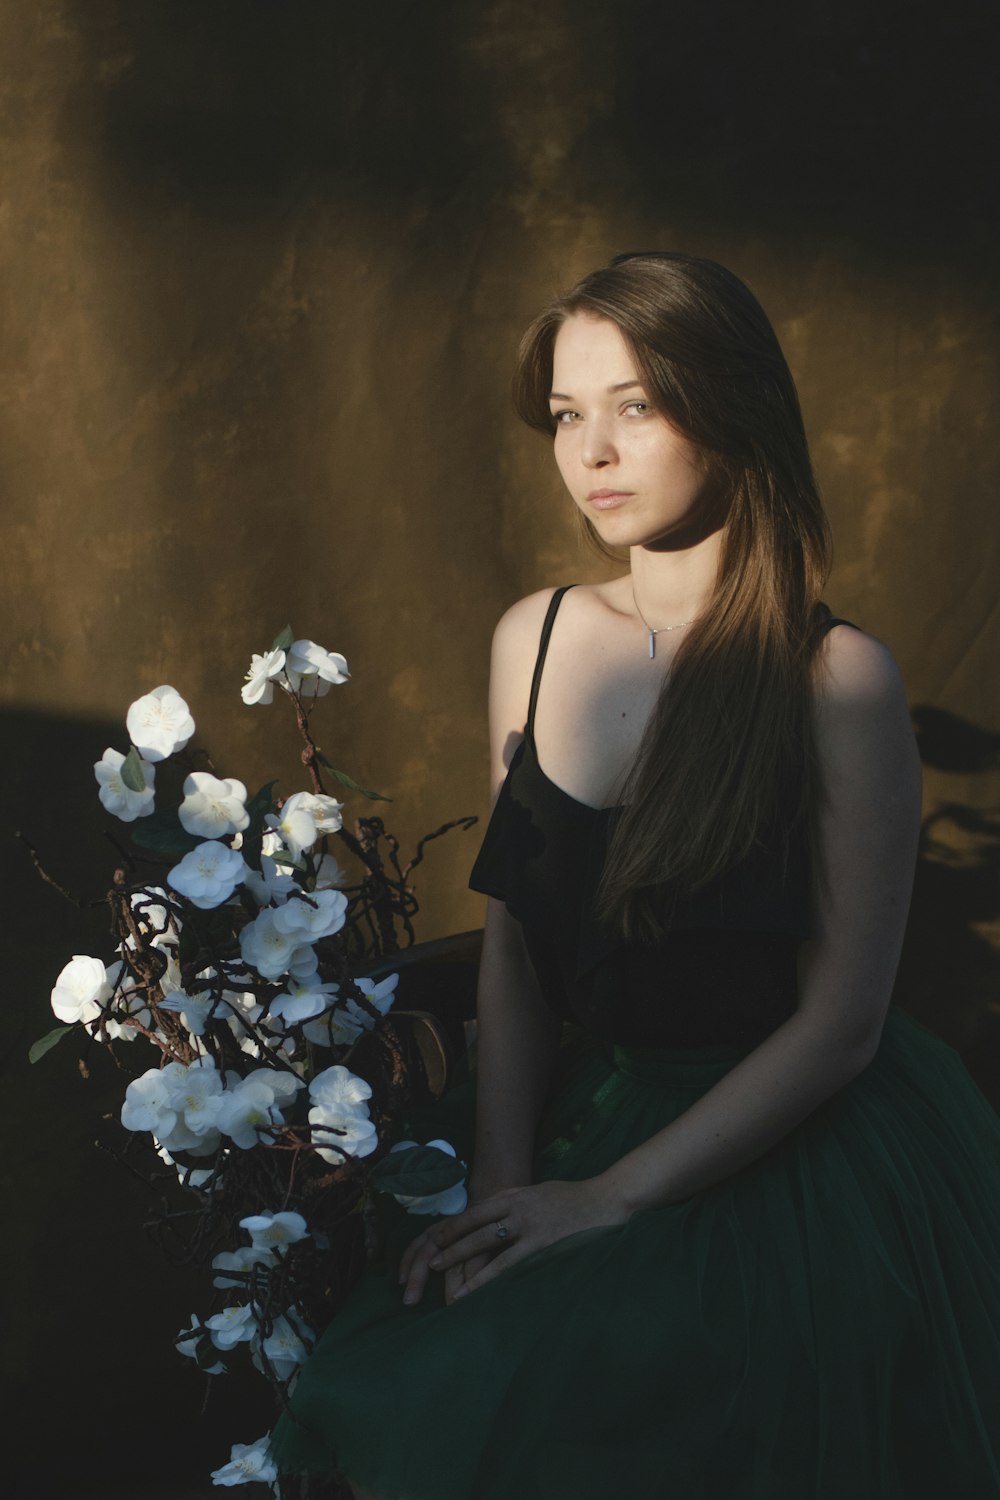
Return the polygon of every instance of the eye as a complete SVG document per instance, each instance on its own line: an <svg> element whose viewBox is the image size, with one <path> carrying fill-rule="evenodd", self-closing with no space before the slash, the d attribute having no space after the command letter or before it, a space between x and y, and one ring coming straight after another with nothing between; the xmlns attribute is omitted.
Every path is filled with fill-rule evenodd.
<svg viewBox="0 0 1000 1500"><path fill-rule="evenodd" d="M626 403L624 410L629 411L637 411L639 415L644 415L650 412L652 408L649 402L642 400L636 400Z"/></svg>
<svg viewBox="0 0 1000 1500"><path fill-rule="evenodd" d="M561 425L564 426L569 425L568 419L574 418L579 415L576 411L569 409L561 409L551 413L553 419L557 426Z"/></svg>

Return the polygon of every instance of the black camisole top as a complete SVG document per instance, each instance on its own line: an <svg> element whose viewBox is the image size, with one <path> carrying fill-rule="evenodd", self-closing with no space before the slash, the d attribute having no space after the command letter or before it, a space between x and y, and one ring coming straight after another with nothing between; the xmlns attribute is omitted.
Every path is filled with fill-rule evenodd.
<svg viewBox="0 0 1000 1500"><path fill-rule="evenodd" d="M804 840L793 832L787 840L761 841L748 859L693 896L664 907L665 935L657 945L626 943L597 920L592 905L616 808L595 809L576 800L549 779L539 763L534 738L535 711L549 637L561 599L571 585L556 590L545 617L531 687L527 722L499 793L468 883L472 889L499 899L522 925L526 946L547 1003L560 1018L579 1024L612 1044L643 1047L755 1046L793 1013L797 1003L797 949L808 932L808 872ZM826 628L845 622L828 614Z"/></svg>

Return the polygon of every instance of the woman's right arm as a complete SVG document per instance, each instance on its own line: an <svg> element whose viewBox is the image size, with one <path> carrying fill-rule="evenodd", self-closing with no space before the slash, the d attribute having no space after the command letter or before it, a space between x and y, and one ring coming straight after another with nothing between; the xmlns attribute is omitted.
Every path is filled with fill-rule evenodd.
<svg viewBox="0 0 1000 1500"><path fill-rule="evenodd" d="M470 1201L479 1202L500 1190L530 1184L535 1133L549 1084L561 1028L542 995L525 946L520 924L510 915L502 901L488 897L477 993L477 1120L475 1149L469 1183ZM495 802L526 723L532 673L545 613L553 591L548 589L520 600L500 620L493 635L489 697L491 805ZM436 1252L430 1227L404 1254L400 1269L410 1300L418 1300L427 1279L427 1262ZM456 1268L448 1276L453 1283L461 1279Z"/></svg>
<svg viewBox="0 0 1000 1500"><path fill-rule="evenodd" d="M502 902L490 896L487 907L477 997L477 1130L469 1196L476 1201L506 1188L530 1183L535 1131L542 1109L561 1028L540 992L519 925ZM546 609L554 591L548 589L520 600L503 615L494 631L491 654L489 702L491 805L495 803L527 720L531 679Z"/></svg>
<svg viewBox="0 0 1000 1500"><path fill-rule="evenodd" d="M547 1006L526 951L520 926L501 903L492 897L488 899L477 999L477 1117L475 1150L469 1187L473 1203L504 1189L530 1184L535 1132L547 1092L560 1033L560 1023Z"/></svg>

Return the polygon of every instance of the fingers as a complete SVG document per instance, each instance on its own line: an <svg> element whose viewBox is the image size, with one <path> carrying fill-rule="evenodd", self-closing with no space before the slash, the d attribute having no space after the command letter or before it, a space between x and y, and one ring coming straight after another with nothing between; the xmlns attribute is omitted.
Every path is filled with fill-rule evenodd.
<svg viewBox="0 0 1000 1500"><path fill-rule="evenodd" d="M429 1259L429 1265L432 1270L446 1270L473 1257L482 1255L489 1258L489 1252L495 1253L503 1246L503 1240L497 1234L495 1221L491 1221L489 1225L469 1233L463 1238L434 1253Z"/></svg>
<svg viewBox="0 0 1000 1500"><path fill-rule="evenodd" d="M483 1267L502 1245L496 1234L496 1223L503 1215L503 1200L510 1194L504 1191L457 1214L439 1220L415 1237L405 1249L400 1259L398 1278L404 1288L403 1301L407 1306L421 1301L431 1271L450 1271L474 1257L483 1257ZM452 1277L452 1300L463 1293L466 1276L464 1270L461 1277ZM440 1259L445 1253L448 1260Z"/></svg>
<svg viewBox="0 0 1000 1500"><path fill-rule="evenodd" d="M430 1262L439 1251L435 1235L438 1225L433 1225L416 1237L409 1245L401 1258L398 1275L399 1282L404 1286L403 1301L408 1305L419 1302L424 1292L429 1275Z"/></svg>
<svg viewBox="0 0 1000 1500"><path fill-rule="evenodd" d="M466 1265L462 1264L448 1269L444 1275L445 1305L450 1305L461 1293L461 1288L465 1280L466 1272Z"/></svg>
<svg viewBox="0 0 1000 1500"><path fill-rule="evenodd" d="M513 1247L502 1254L486 1259L484 1264L473 1270L471 1264L465 1268L464 1280L455 1295L461 1297L485 1284L522 1258L524 1252Z"/></svg>
<svg viewBox="0 0 1000 1500"><path fill-rule="evenodd" d="M420 1252L431 1238L437 1225L433 1224L412 1239L403 1252L399 1264L398 1279L402 1283L407 1280L414 1261ZM437 1241L433 1241L436 1248Z"/></svg>
<svg viewBox="0 0 1000 1500"><path fill-rule="evenodd" d="M465 1293L468 1278L475 1275L489 1263L490 1259L489 1255L477 1255L459 1265L450 1268L444 1273L445 1295L445 1304L450 1305Z"/></svg>
<svg viewBox="0 0 1000 1500"><path fill-rule="evenodd" d="M468 1235L472 1231L484 1228L487 1225L495 1225L496 1221L504 1217L504 1202L511 1197L514 1190L505 1190L464 1210L441 1221L436 1227L436 1237L439 1247L443 1249Z"/></svg>

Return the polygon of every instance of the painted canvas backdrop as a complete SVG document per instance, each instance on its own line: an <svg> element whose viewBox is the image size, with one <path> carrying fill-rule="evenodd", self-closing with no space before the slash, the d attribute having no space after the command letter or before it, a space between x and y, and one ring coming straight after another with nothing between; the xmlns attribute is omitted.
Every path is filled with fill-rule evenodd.
<svg viewBox="0 0 1000 1500"><path fill-rule="evenodd" d="M996 135L995 13L986 3L747 7L447 0L362 7L325 3L10 0L1 13L0 437L5 938L5 1201L18 1221L5 1375L28 1442L19 1494L209 1491L203 1472L228 1455L196 1416L201 1390L166 1344L202 1295L190 1276L165 1277L140 1232L143 1197L93 1145L92 1118L119 1105L121 1085L105 1070L84 1086L68 1053L29 1071L24 1051L50 1024L48 988L71 952L109 953L103 913L76 911L33 877L18 827L73 892L99 898L112 861L90 767L109 743L124 748L123 713L133 697L166 680L185 693L220 774L302 785L286 715L240 704L243 670L285 622L347 656L353 679L318 706L317 731L338 764L394 799L384 813L404 846L453 816L487 812L485 704L490 631L507 604L537 587L603 576L579 549L546 442L515 423L508 383L520 330L549 295L621 249L673 247L719 258L748 280L772 316L796 376L838 547L830 604L891 644L903 671L927 759L926 838L900 995L953 1042L997 1096L998 849L996 207L986 143ZM423 938L479 926L483 904L465 886L479 834L453 833L430 851L418 883ZM150 1472L147 1412L168 1409L191 1426ZM248 1385L226 1394L225 1443L259 1436Z"/></svg>

